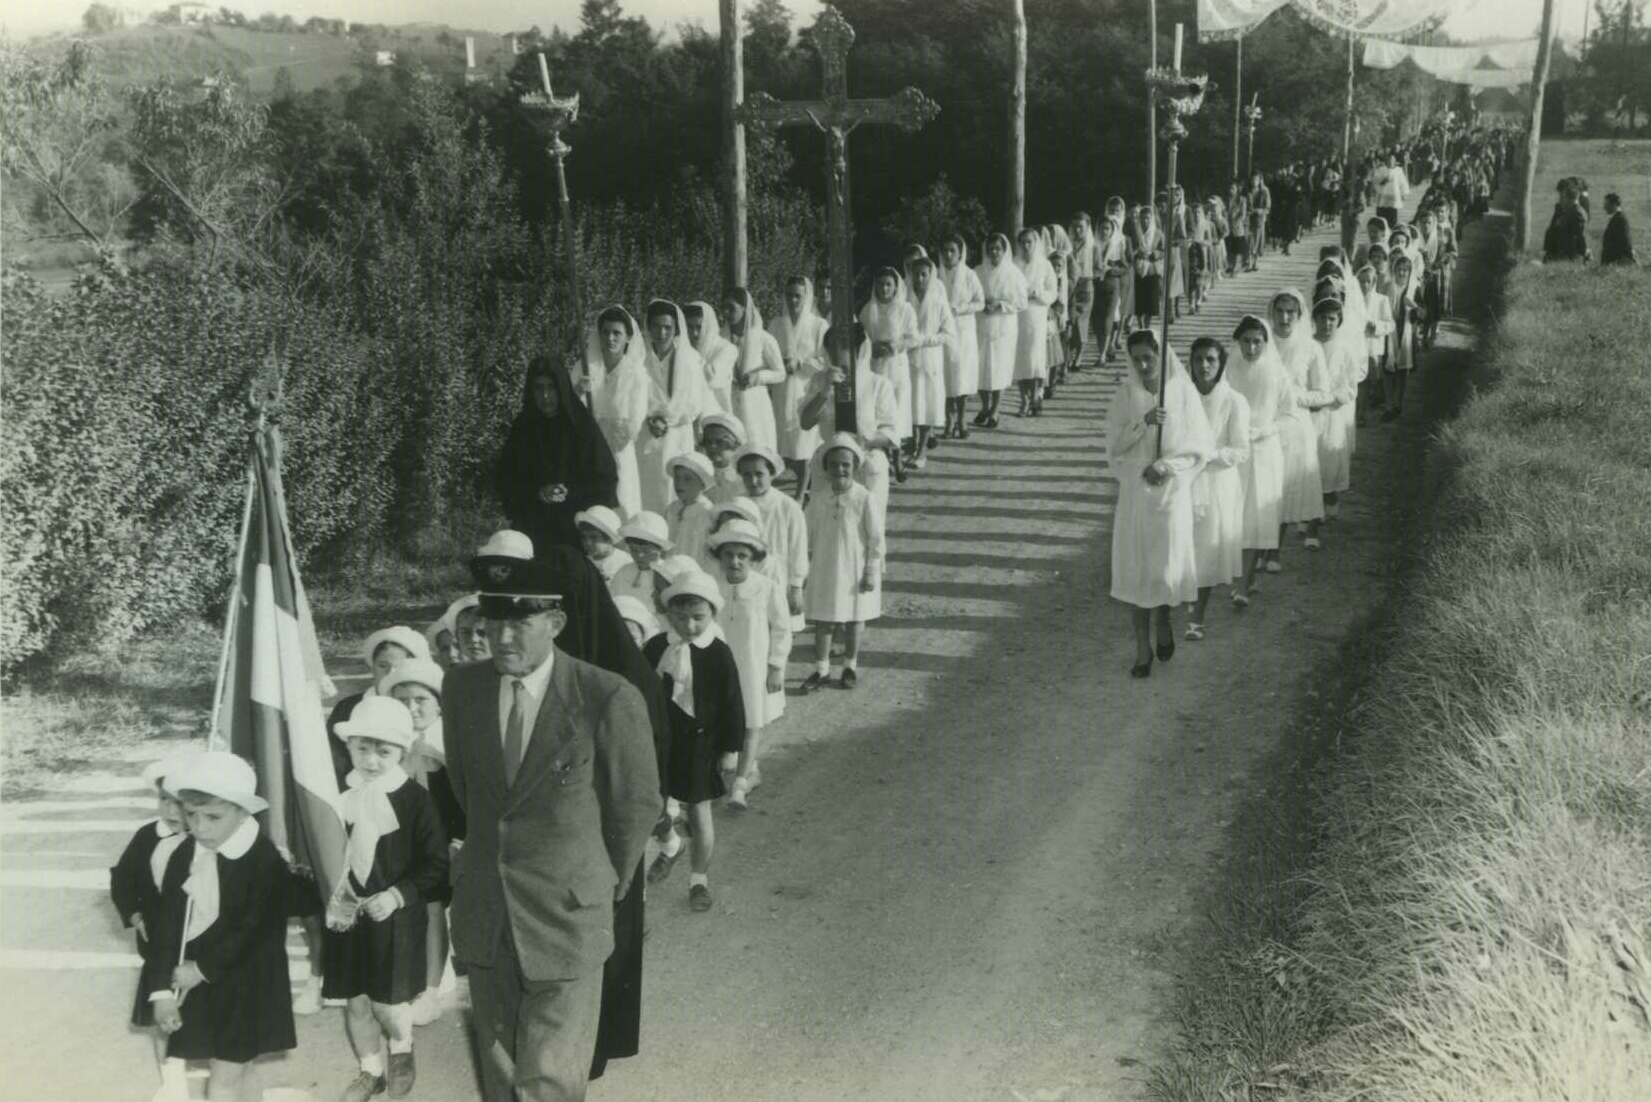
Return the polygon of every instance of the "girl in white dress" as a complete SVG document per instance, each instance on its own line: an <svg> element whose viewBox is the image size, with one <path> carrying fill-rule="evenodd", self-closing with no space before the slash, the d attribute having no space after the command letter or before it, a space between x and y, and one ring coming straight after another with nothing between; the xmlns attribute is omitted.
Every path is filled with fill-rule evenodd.
<svg viewBox="0 0 1651 1102"><path fill-rule="evenodd" d="M985 246L986 260L975 270L984 296L984 306L978 317L979 382L982 408L973 421L977 427L998 427L998 411L1003 390L1014 380L1019 320L1027 306L1028 286L1021 269L1009 258L1009 242L1005 235L998 233L988 238Z"/></svg>
<svg viewBox="0 0 1651 1102"><path fill-rule="evenodd" d="M1364 297L1366 310L1364 334L1367 377L1364 396L1360 403L1359 424L1366 409L1380 409L1382 404L1381 386L1385 364L1387 342L1394 329L1394 323L1390 300L1377 288L1375 268L1367 261L1358 268L1356 275L1359 292Z"/></svg>
<svg viewBox="0 0 1651 1102"><path fill-rule="evenodd" d="M810 381L821 368L824 335L830 323L815 310L813 283L806 277L800 275L789 278L785 290L786 309L768 323L780 350L786 375L785 383L771 389L774 406L779 451L796 478L799 501L806 491L805 476L808 464L820 442L818 431L801 428L800 409Z"/></svg>
<svg viewBox="0 0 1651 1102"><path fill-rule="evenodd" d="M967 263L967 250L963 237L954 235L941 248L941 278L956 324L956 341L946 349L944 363L947 403L946 438L966 439L969 434L964 420L968 398L979 389L979 354L977 319L986 304L979 277Z"/></svg>
<svg viewBox="0 0 1651 1102"><path fill-rule="evenodd" d="M1214 586L1228 584L1243 575L1244 481L1241 469L1250 457L1250 419L1248 403L1225 379L1228 354L1224 345L1214 338L1200 337L1191 345L1191 378L1199 393L1216 448L1193 485L1194 529L1198 591L1185 634L1188 640L1203 639L1207 605Z"/></svg>
<svg viewBox="0 0 1651 1102"><path fill-rule="evenodd" d="M615 304L601 311L585 352L586 378L603 380L593 393L592 412L615 458L618 477L616 498L625 517L641 510L641 493L637 451L648 413L652 390L645 364L645 341L641 329L628 312Z"/></svg>
<svg viewBox="0 0 1651 1102"><path fill-rule="evenodd" d="M1233 590L1233 604L1239 608L1247 607L1255 591L1255 575L1268 552L1278 546L1280 530L1279 517L1283 492L1283 458L1279 424L1293 412L1293 391L1272 344L1270 326L1256 315L1244 315L1233 333L1239 354L1232 358L1227 378L1232 389L1245 399L1249 416L1249 456L1238 468L1243 487L1242 580Z"/></svg>
<svg viewBox="0 0 1651 1102"><path fill-rule="evenodd" d="M633 561L628 552L619 548L622 520L614 510L605 506L598 505L575 514L575 523L586 555L602 576L605 583L610 583L622 568Z"/></svg>
<svg viewBox="0 0 1651 1102"><path fill-rule="evenodd" d="M1120 483L1113 528L1111 596L1130 605L1137 655L1130 674L1138 679L1150 676L1153 657L1168 662L1175 649L1170 607L1196 600L1198 585L1193 530L1193 486L1197 473L1213 454L1214 444L1200 397L1173 351L1169 349L1163 405L1159 406L1160 352L1157 336L1149 328L1133 332L1126 342L1132 366L1108 410L1106 427L1111 467ZM1154 612L1158 639L1156 652L1152 643Z"/></svg>
<svg viewBox="0 0 1651 1102"><path fill-rule="evenodd" d="M718 584L724 600L717 620L735 657L745 705L746 732L728 802L730 809L746 810L750 791L760 785L759 752L764 729L783 715L785 706L784 679L792 641L790 613L782 588L771 576L756 567L768 554L768 544L759 530L745 520L734 520L724 525L711 539L711 547L719 559Z"/></svg>
<svg viewBox="0 0 1651 1102"><path fill-rule="evenodd" d="M707 495L714 506L744 493L743 485L734 466L734 457L747 441L743 423L732 414L714 413L701 421L699 450L710 459L713 467L713 482Z"/></svg>
<svg viewBox="0 0 1651 1102"><path fill-rule="evenodd" d="M658 514L644 511L628 519L619 531L632 561L618 570L608 583L612 597L631 596L642 601L650 608L654 607L655 586L654 568L671 548L667 522Z"/></svg>
<svg viewBox="0 0 1651 1102"><path fill-rule="evenodd" d="M665 514L670 542L675 552L698 560L703 557L712 524L712 505L706 495L714 480L714 471L710 459L698 452L690 452L667 460L667 471L671 475L675 497Z"/></svg>
<svg viewBox="0 0 1651 1102"><path fill-rule="evenodd" d="M1041 415L1043 400L1042 390L1048 378L1048 331L1050 306L1059 296L1059 280L1047 257L1048 248L1039 231L1027 227L1018 234L1015 262L1022 272L1026 288L1025 303L1019 314L1016 339L1014 377L1021 399L1018 416Z"/></svg>
<svg viewBox="0 0 1651 1102"><path fill-rule="evenodd" d="M890 466L888 455L898 451L894 444L898 411L891 384L871 371L871 347L863 326L855 324L849 333L841 333L834 327L826 337L828 364L826 371L817 375L803 406L802 423L817 428L827 440L838 434L836 400L839 390L846 391L851 364L854 376L855 436L863 450L864 460L856 469L856 477L870 493L880 527L886 523L890 486ZM811 482L826 478L819 462L820 452L812 462Z"/></svg>
<svg viewBox="0 0 1651 1102"><path fill-rule="evenodd" d="M1310 535L1316 536L1316 524L1324 514L1316 432L1310 411L1329 402L1327 370L1322 351L1308 329L1305 300L1297 290L1288 289L1277 292L1271 303L1273 342L1293 392L1294 403L1289 416L1280 422L1280 437L1284 460L1284 485L1281 509L1279 546L1268 551L1265 569L1270 573L1280 573L1284 528L1291 524L1310 525Z"/></svg>
<svg viewBox="0 0 1651 1102"><path fill-rule="evenodd" d="M1314 335L1325 355L1328 403L1315 410L1313 415L1318 437L1321 483L1326 514L1330 515L1337 506L1340 493L1349 489L1354 427L1353 416L1359 383L1362 379L1362 361L1355 361L1346 341L1338 339L1343 320L1343 305L1336 297L1324 297L1315 302L1313 309ZM1308 547L1315 546L1320 533L1310 530Z"/></svg>
<svg viewBox="0 0 1651 1102"><path fill-rule="evenodd" d="M643 510L661 514L674 496L664 464L669 457L694 450L697 423L702 418L719 410L706 381L703 361L691 346L685 317L680 307L666 300L651 300L645 314L647 341L646 366L651 384L649 410L637 452Z"/></svg>
<svg viewBox="0 0 1651 1102"><path fill-rule="evenodd" d="M777 340L763 326L762 314L746 288L735 288L725 297L724 308L730 338L738 349L733 375L733 411L744 425L749 443L772 449L777 447L777 429L770 387L785 383L786 377L784 363Z"/></svg>
<svg viewBox="0 0 1651 1102"><path fill-rule="evenodd" d="M819 461L825 473L825 484L812 497L807 512L813 567L805 593L805 614L815 625L815 669L801 686L805 693L824 687L830 675L830 646L834 634L840 626L844 637L844 667L839 684L846 690L857 685L857 658L866 622L879 618L881 610L880 591L885 548L883 523L867 489L856 478L857 469L865 462L865 454L856 438L840 432L823 443Z"/></svg>
<svg viewBox="0 0 1651 1102"><path fill-rule="evenodd" d="M773 479L785 470L783 462L773 449L751 443L737 454L735 464L745 488L745 498L755 505L761 516L760 527L768 544L763 570L778 582L796 619L792 626L796 630L802 630L802 591L810 570L807 532L803 509L796 500L773 488Z"/></svg>
<svg viewBox="0 0 1651 1102"><path fill-rule="evenodd" d="M904 292L903 280L893 267L882 267L874 273L873 296L861 310L860 319L872 343L872 370L887 379L893 387L898 407L897 436L903 449L912 436L912 384L908 352L918 341L918 326L916 313Z"/></svg>
<svg viewBox="0 0 1651 1102"><path fill-rule="evenodd" d="M947 350L955 343L957 326L945 291L934 278L934 263L918 245L907 259L910 300L917 318L917 334L909 355L912 386L913 441L910 467L920 470L926 463L924 456L932 435L940 432L948 417L944 363Z"/></svg>
<svg viewBox="0 0 1651 1102"><path fill-rule="evenodd" d="M734 367L740 350L723 335L715 308L701 299L690 304L683 310L691 342L704 363L707 383L719 409L725 413L734 413L733 388Z"/></svg>

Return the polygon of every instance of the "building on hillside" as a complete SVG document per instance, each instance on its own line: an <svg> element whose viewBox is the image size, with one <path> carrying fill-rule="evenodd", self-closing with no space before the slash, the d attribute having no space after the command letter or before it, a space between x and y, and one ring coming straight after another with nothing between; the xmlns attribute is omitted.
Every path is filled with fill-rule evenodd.
<svg viewBox="0 0 1651 1102"><path fill-rule="evenodd" d="M184 2L174 3L169 6L170 13L175 16L178 22L185 24L203 24L212 22L216 11L210 5L192 0L184 0Z"/></svg>
<svg viewBox="0 0 1651 1102"><path fill-rule="evenodd" d="M390 50L377 50L375 58L376 64L381 67L388 67L394 65L396 58L395 52Z"/></svg>

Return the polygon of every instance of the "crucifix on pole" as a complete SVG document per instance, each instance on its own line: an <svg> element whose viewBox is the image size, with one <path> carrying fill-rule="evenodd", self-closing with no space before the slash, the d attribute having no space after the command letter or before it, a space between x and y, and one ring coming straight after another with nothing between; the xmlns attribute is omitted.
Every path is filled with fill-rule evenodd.
<svg viewBox="0 0 1651 1102"><path fill-rule="evenodd" d="M885 99L850 99L847 87L847 58L855 36L851 25L833 8L826 5L808 35L821 62L822 94L819 100L782 102L763 92L753 93L739 109L738 120L754 127L812 126L827 135L827 225L832 290L831 323L842 332L849 332L855 319L853 287L852 230L847 142L849 134L862 124L891 125L916 131L939 112L938 105L913 87ZM836 396L836 427L841 431L855 431L855 374L850 370L846 386L839 387Z"/></svg>
<svg viewBox="0 0 1651 1102"><path fill-rule="evenodd" d="M564 99L554 96L547 61L543 52L538 53L538 62L543 90L524 94L520 97L522 105L545 121L550 140L547 149L555 164L556 177L568 282L575 334L582 335L585 321L573 218L564 165L565 157L573 150L562 138L562 131L577 120L580 102L578 93Z"/></svg>

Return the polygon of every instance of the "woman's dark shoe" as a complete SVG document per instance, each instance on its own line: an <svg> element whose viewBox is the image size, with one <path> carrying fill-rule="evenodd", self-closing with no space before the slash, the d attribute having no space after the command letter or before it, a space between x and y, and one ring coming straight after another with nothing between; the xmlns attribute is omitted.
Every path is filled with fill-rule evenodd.
<svg viewBox="0 0 1651 1102"><path fill-rule="evenodd" d="M1143 679L1150 676L1152 667L1152 659L1149 657L1147 661L1143 663L1137 663L1131 667L1131 677L1137 679Z"/></svg>
<svg viewBox="0 0 1651 1102"><path fill-rule="evenodd" d="M1174 641L1168 641L1157 644L1156 653L1158 660L1165 662L1171 660L1175 652L1176 647Z"/></svg>

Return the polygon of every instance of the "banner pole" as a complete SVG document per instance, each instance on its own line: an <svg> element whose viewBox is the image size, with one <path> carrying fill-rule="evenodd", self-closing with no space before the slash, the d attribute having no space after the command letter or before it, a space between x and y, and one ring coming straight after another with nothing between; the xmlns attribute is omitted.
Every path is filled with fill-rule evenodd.
<svg viewBox="0 0 1651 1102"><path fill-rule="evenodd" d="M211 723L208 733L208 749L229 749L228 740L219 738L219 726L230 654L238 627L240 598L242 590L246 552L249 543L250 523L256 489L255 456L249 456L247 472L247 485L234 578L231 589L215 686ZM263 419L260 415L260 433ZM258 446L255 437L254 450Z"/></svg>

